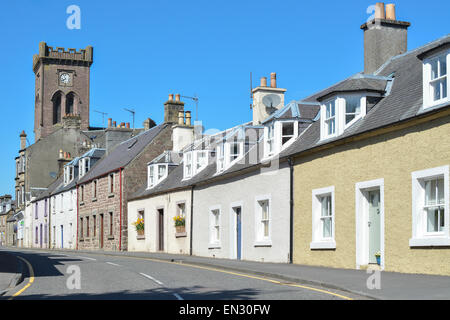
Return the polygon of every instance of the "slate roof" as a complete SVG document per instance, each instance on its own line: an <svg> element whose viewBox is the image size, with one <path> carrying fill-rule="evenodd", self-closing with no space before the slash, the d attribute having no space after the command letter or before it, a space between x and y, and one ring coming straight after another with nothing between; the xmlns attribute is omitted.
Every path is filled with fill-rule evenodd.
<svg viewBox="0 0 450 320"><path fill-rule="evenodd" d="M51 195L53 191L59 187L64 184L64 176L62 175L55 180L48 186L46 190L44 190L36 196L36 198L30 202L35 202L41 200L45 198L47 198Z"/></svg>
<svg viewBox="0 0 450 320"><path fill-rule="evenodd" d="M419 58L426 52L450 43L450 34L422 47L392 58L388 61L373 75L356 74L310 96L296 103L300 114L303 119L315 120L302 132L292 144L280 153L279 157L280 161L284 161L289 157L319 146L403 121L439 109L450 107L450 103L424 110L421 105L423 104L422 62ZM365 117L360 119L344 131L343 135L320 142L320 135L319 106L322 99L339 92L359 92L368 91L379 93L380 97L379 101L369 109ZM261 138L245 156L246 161L236 164L221 174L216 174L216 162L214 161L198 174L189 180L182 181L183 175L183 166L181 165L174 169L165 180L150 190L146 190L146 185L132 196L130 200L143 198L153 195L185 188L200 183L205 183L219 177L226 177L252 167L260 167L261 163L255 164L249 163L248 158L252 152L257 154L259 161L262 157L263 142ZM292 105L289 105L290 115L294 115L296 111L292 112ZM278 119L283 113L279 112ZM276 118L273 114L270 118Z"/></svg>
<svg viewBox="0 0 450 320"><path fill-rule="evenodd" d="M83 183L97 177L125 166L137 156L160 132L170 124L163 123L139 134L119 144L107 155L98 161L79 181L79 183Z"/></svg>

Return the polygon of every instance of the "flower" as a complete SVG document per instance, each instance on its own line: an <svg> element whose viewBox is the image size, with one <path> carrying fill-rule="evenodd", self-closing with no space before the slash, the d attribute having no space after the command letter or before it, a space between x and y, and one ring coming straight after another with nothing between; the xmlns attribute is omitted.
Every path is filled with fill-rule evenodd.
<svg viewBox="0 0 450 320"><path fill-rule="evenodd" d="M177 215L179 216L175 216L173 219L176 227L179 226L185 226L185 218L183 216Z"/></svg>
<svg viewBox="0 0 450 320"><path fill-rule="evenodd" d="M379 251L378 250L375 254L376 257L380 257L381 256L381 252Z"/></svg>
<svg viewBox="0 0 450 320"><path fill-rule="evenodd" d="M135 227L137 231L142 230L144 230L144 219L142 218L138 218L136 222L132 223Z"/></svg>

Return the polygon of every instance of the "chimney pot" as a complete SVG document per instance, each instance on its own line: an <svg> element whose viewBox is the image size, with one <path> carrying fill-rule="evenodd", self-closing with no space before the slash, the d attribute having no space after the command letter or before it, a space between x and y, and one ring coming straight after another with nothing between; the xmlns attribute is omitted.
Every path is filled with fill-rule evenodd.
<svg viewBox="0 0 450 320"><path fill-rule="evenodd" d="M386 7L386 19L389 20L396 20L395 5L396 4L387 4Z"/></svg>
<svg viewBox="0 0 450 320"><path fill-rule="evenodd" d="M261 80L261 87L267 87L267 77L262 77Z"/></svg>
<svg viewBox="0 0 450 320"><path fill-rule="evenodd" d="M178 101L176 102L180 101L180 94L176 94L175 97L175 101Z"/></svg>
<svg viewBox="0 0 450 320"><path fill-rule="evenodd" d="M184 125L184 115L183 111L179 111L178 116L178 124L180 125Z"/></svg>
<svg viewBox="0 0 450 320"><path fill-rule="evenodd" d="M59 151L59 158L62 159L64 155L63 156L63 151L61 148Z"/></svg>
<svg viewBox="0 0 450 320"><path fill-rule="evenodd" d="M174 97L174 95L173 94L169 94L169 98L168 99L169 101L173 101Z"/></svg>
<svg viewBox="0 0 450 320"><path fill-rule="evenodd" d="M130 124L128 121L126 124L126 128L130 129Z"/></svg>
<svg viewBox="0 0 450 320"><path fill-rule="evenodd" d="M277 87L276 78L276 73L271 73L271 86L272 88L276 88Z"/></svg>
<svg viewBox="0 0 450 320"><path fill-rule="evenodd" d="M385 13L385 6L383 2L377 2L375 6L375 19L384 19L386 18Z"/></svg>
<svg viewBox="0 0 450 320"><path fill-rule="evenodd" d="M109 129L112 125L112 118L108 118L108 127Z"/></svg>
<svg viewBox="0 0 450 320"><path fill-rule="evenodd" d="M116 121L113 121L113 127L116 127Z"/></svg>
<svg viewBox="0 0 450 320"><path fill-rule="evenodd" d="M186 124L187 126L191 126L191 111L186 111Z"/></svg>

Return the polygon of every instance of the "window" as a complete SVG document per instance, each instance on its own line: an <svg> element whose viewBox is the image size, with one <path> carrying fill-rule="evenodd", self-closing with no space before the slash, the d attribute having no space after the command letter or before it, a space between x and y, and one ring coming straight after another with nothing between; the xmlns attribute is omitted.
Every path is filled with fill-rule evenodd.
<svg viewBox="0 0 450 320"><path fill-rule="evenodd" d="M335 105L335 101L334 100L329 102L325 105L325 128L326 134L327 136L331 136L335 134L336 132L336 115L335 111L336 111Z"/></svg>
<svg viewBox="0 0 450 320"><path fill-rule="evenodd" d="M209 243L210 241L209 247L212 248L216 248L220 247L220 235L221 231L220 222L220 207L210 208L210 236Z"/></svg>
<svg viewBox="0 0 450 320"><path fill-rule="evenodd" d="M84 185L82 185L80 189L81 189L81 194L80 198L81 202L84 202Z"/></svg>
<svg viewBox="0 0 450 320"><path fill-rule="evenodd" d="M53 196L52 199L52 204L53 202L52 209L53 214L56 213L56 196Z"/></svg>
<svg viewBox="0 0 450 320"><path fill-rule="evenodd" d="M424 61L424 70L423 68L424 76L424 108L432 106L445 102L448 98L449 93L448 84L448 68L447 68L450 58L450 54L448 51L445 53L428 59Z"/></svg>
<svg viewBox="0 0 450 320"><path fill-rule="evenodd" d="M79 161L79 176L80 178L86 174L89 171L90 167L90 160L87 156L87 158L84 158Z"/></svg>
<svg viewBox="0 0 450 320"><path fill-rule="evenodd" d="M274 150L274 126L272 125L267 127L267 138L266 142L267 148L267 155L269 155L273 154Z"/></svg>
<svg viewBox="0 0 450 320"><path fill-rule="evenodd" d="M109 235L112 236L113 234L113 212L109 212L109 223L110 221Z"/></svg>
<svg viewBox="0 0 450 320"><path fill-rule="evenodd" d="M38 244L38 227L36 227L35 230L35 244Z"/></svg>
<svg viewBox="0 0 450 320"><path fill-rule="evenodd" d="M219 172L223 170L225 166L225 147L224 143L222 143L217 146L217 171Z"/></svg>
<svg viewBox="0 0 450 320"><path fill-rule="evenodd" d="M347 94L343 96L334 97L333 99L326 102L321 106L321 140L331 138L342 134L344 130L366 114L366 108L367 96L372 94L367 93L363 95L359 94Z"/></svg>
<svg viewBox="0 0 450 320"><path fill-rule="evenodd" d="M45 203L44 206L45 204L44 211L44 217L47 217L47 213L48 203L48 199L45 199Z"/></svg>
<svg viewBox="0 0 450 320"><path fill-rule="evenodd" d="M184 178L190 178L192 175L192 152L188 152L184 154Z"/></svg>
<svg viewBox="0 0 450 320"><path fill-rule="evenodd" d="M295 122L282 122L282 136L281 134L282 141L282 145L286 144L286 143L294 137L294 126Z"/></svg>
<svg viewBox="0 0 450 320"><path fill-rule="evenodd" d="M94 201L97 197L97 180L94 180L92 184L92 196Z"/></svg>
<svg viewBox="0 0 450 320"><path fill-rule="evenodd" d="M412 173L412 186L413 210L412 214L413 226L413 234L410 240L410 246L429 246L450 245L449 226L449 166L435 168L419 171Z"/></svg>
<svg viewBox="0 0 450 320"><path fill-rule="evenodd" d="M96 237L96 227L97 229L96 222L96 215L93 215L93 237Z"/></svg>
<svg viewBox="0 0 450 320"><path fill-rule="evenodd" d="M109 176L109 193L114 193L114 173L111 173Z"/></svg>
<svg viewBox="0 0 450 320"><path fill-rule="evenodd" d="M240 154L240 143L236 141L234 141L229 143L230 152L230 156L229 161L230 163L239 158Z"/></svg>
<svg viewBox="0 0 450 320"><path fill-rule="evenodd" d="M256 219L256 239L255 246L271 245L271 227L270 223L271 219L270 202L270 196L263 196L261 197L257 197L256 202L256 213L255 211Z"/></svg>
<svg viewBox="0 0 450 320"><path fill-rule="evenodd" d="M178 211L178 216L183 217L185 218L186 216L186 207L185 203L180 203L177 205Z"/></svg>
<svg viewBox="0 0 450 320"><path fill-rule="evenodd" d="M35 219L38 219L38 202L36 202L35 205Z"/></svg>
<svg viewBox="0 0 450 320"><path fill-rule="evenodd" d="M345 99L345 123L346 125L350 123L351 122L361 114L361 97L357 96L350 96Z"/></svg>
<svg viewBox="0 0 450 320"><path fill-rule="evenodd" d="M313 223L312 230L312 241L310 245L311 249L336 249L334 225L335 225L334 216L334 187L329 187L327 188L313 190L312 201L312 219Z"/></svg>
<svg viewBox="0 0 450 320"><path fill-rule="evenodd" d="M80 218L80 237L83 238L84 234L83 229L84 225L83 224L83 218Z"/></svg>
<svg viewBox="0 0 450 320"><path fill-rule="evenodd" d="M86 217L86 237L89 237L90 233L90 230L89 217Z"/></svg>
<svg viewBox="0 0 450 320"><path fill-rule="evenodd" d="M199 172L208 165L208 151L204 151L197 151L196 154L196 163L195 172L197 173Z"/></svg>
<svg viewBox="0 0 450 320"><path fill-rule="evenodd" d="M148 166L148 188L154 187L155 186L167 177L168 173L168 165L166 164L153 164Z"/></svg>

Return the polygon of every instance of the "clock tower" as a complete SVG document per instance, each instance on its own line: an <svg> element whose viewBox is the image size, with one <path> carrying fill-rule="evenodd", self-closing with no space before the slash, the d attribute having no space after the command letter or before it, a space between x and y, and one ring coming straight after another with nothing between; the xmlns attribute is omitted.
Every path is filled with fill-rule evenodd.
<svg viewBox="0 0 450 320"><path fill-rule="evenodd" d="M80 50L49 47L44 41L39 44L39 54L34 55L33 60L33 70L35 74L35 121L34 125L35 141L47 136L62 126L63 118L67 115L79 117L81 121L81 129L86 131L89 127L89 98L90 76L90 67L93 62L93 48L90 46Z"/></svg>

